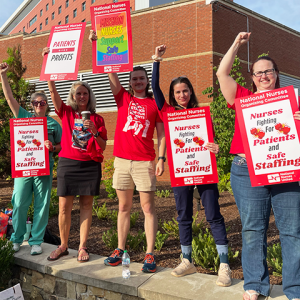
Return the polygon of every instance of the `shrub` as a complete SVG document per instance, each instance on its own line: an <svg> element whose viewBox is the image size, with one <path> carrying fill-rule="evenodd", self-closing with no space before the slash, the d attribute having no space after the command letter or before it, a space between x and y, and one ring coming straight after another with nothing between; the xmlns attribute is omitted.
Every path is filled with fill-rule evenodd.
<svg viewBox="0 0 300 300"><path fill-rule="evenodd" d="M274 271L273 270L273 275L278 276L282 276L282 261L281 244L279 243L272 245L268 246L267 251L267 261L269 265L270 266L271 266Z"/></svg>
<svg viewBox="0 0 300 300"><path fill-rule="evenodd" d="M136 223L137 219L138 221L139 216L139 212L135 212L131 214L130 217L130 228L134 227Z"/></svg>
<svg viewBox="0 0 300 300"><path fill-rule="evenodd" d="M12 271L11 273L12 264L13 266L14 256L13 243L9 241L4 237L4 238L0 238L0 287L0 291L5 290L7 287L8 282L11 277Z"/></svg>
<svg viewBox="0 0 300 300"><path fill-rule="evenodd" d="M155 194L157 194L155 195L161 198L168 198L170 196L171 192L171 190L167 190L168 189L164 190L156 190Z"/></svg>
<svg viewBox="0 0 300 300"><path fill-rule="evenodd" d="M59 196L57 196L57 190L56 188L51 190L50 202L49 213L49 218L54 217L52 216L58 215L59 211Z"/></svg>
<svg viewBox="0 0 300 300"><path fill-rule="evenodd" d="M126 243L129 247L129 249L134 250L144 249L143 248L143 246L146 246L146 239L145 232L144 232L141 230L139 230L137 234L137 235L134 236L129 233L128 232Z"/></svg>
<svg viewBox="0 0 300 300"><path fill-rule="evenodd" d="M196 264L206 269L214 270L216 273L220 264L219 257L214 239L212 235L206 227L205 234L201 231L198 237L193 238L192 245L192 256ZM229 246L228 251L228 257L230 261L238 256L239 252L237 250L234 254Z"/></svg>
<svg viewBox="0 0 300 300"><path fill-rule="evenodd" d="M219 183L220 190L225 189L231 189L228 173L230 173L231 165L233 158L233 156L229 153L230 149L235 126L234 127L235 117L235 111L231 109L228 109L226 100L223 95L219 86L219 83L217 79L216 84L218 88L215 93L213 87L208 87L201 93L208 96L208 98L213 98L213 101L210 106L211 111L213 119L214 128L215 132L215 141L219 146L220 151L216 156L217 160L217 164L220 184ZM231 70L230 75L236 82L242 86L246 85L244 76L242 77L240 62L239 58L236 56ZM217 67L213 67L214 71L217 72Z"/></svg>
<svg viewBox="0 0 300 300"><path fill-rule="evenodd" d="M168 234L163 234L159 231L157 231L155 243L155 246L156 250L160 251L162 248L165 242L169 236Z"/></svg>
<svg viewBox="0 0 300 300"><path fill-rule="evenodd" d="M198 217L198 210L195 215L193 217L192 230L193 236L198 236L199 234L202 230L204 226L204 219L202 219L200 223L197 224L196 221Z"/></svg>
<svg viewBox="0 0 300 300"><path fill-rule="evenodd" d="M173 217L172 221L167 222L165 221L162 226L162 228L165 232L171 236L176 237L174 238L179 239L179 228L178 223Z"/></svg>
<svg viewBox="0 0 300 300"><path fill-rule="evenodd" d="M109 215L109 210L108 212L106 205L106 201L102 206L98 206L95 202L93 208L93 210L94 215L96 215L100 220L103 219L107 219Z"/></svg>
<svg viewBox="0 0 300 300"><path fill-rule="evenodd" d="M103 233L102 238L102 239L105 244L109 249L113 249L113 250L117 248L118 246L118 235L116 230L115 229L111 229Z"/></svg>
<svg viewBox="0 0 300 300"><path fill-rule="evenodd" d="M112 221L113 225L113 228L117 228L117 226L118 212L115 210L111 211L109 211L108 216L108 218Z"/></svg>
<svg viewBox="0 0 300 300"><path fill-rule="evenodd" d="M111 159L107 160L106 160L104 164L103 177L102 183L105 185L105 189L108 194L108 198L111 199L116 199L117 197L116 191L113 187L112 185L114 169L114 158Z"/></svg>

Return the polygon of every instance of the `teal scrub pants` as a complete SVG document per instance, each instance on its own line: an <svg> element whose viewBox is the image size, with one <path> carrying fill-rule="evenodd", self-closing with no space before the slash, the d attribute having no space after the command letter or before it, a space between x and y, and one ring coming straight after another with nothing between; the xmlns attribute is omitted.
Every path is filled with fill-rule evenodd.
<svg viewBox="0 0 300 300"><path fill-rule="evenodd" d="M34 193L34 215L31 233L31 237L28 242L29 242L30 246L35 245L40 245L43 241L45 230L48 223L51 190L52 186L53 170L53 164L50 168L50 176L40 176L19 178L15 178L14 183L14 189L12 199L13 210L12 221L14 232L11 237L11 242L22 244L26 230L27 212L32 200L32 196Z"/></svg>

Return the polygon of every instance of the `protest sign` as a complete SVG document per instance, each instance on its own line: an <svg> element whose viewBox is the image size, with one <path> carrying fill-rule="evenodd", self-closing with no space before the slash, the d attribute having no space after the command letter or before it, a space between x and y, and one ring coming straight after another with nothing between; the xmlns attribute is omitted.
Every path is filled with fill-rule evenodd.
<svg viewBox="0 0 300 300"><path fill-rule="evenodd" d="M172 187L178 186L193 185L216 183L218 182L217 168L215 155L205 148L206 142L213 142L213 131L209 107L202 107L200 108L188 109L164 113L164 120L168 159Z"/></svg>
<svg viewBox="0 0 300 300"><path fill-rule="evenodd" d="M44 141L48 139L47 130L47 117L35 117L31 118L10 119L11 146L11 153L12 175L13 178L39 176L50 175L49 160L49 154L44 145Z"/></svg>
<svg viewBox="0 0 300 300"><path fill-rule="evenodd" d="M85 22L83 23L78 23L62 25L53 26L51 31L47 46L50 50L49 54L44 56L44 58L40 77L40 81L63 80L76 80L77 78L80 59L81 51L86 24Z"/></svg>
<svg viewBox="0 0 300 300"><path fill-rule="evenodd" d="M18 284L14 286L5 290L0 292L0 299L3 300L24 300L24 297L21 288L20 284Z"/></svg>
<svg viewBox="0 0 300 300"><path fill-rule="evenodd" d="M294 112L298 110L295 94L293 86L287 87L235 99L236 111L247 161L248 168L252 186L256 186L276 184L296 181L300 181L300 148L299 139L300 121L295 120L293 116Z"/></svg>
<svg viewBox="0 0 300 300"><path fill-rule="evenodd" d="M92 27L96 33L98 40L93 42L93 73L100 73L123 72L132 71L133 67L132 48L132 37L130 11L130 4L129 0L124 2L121 2L90 7Z"/></svg>

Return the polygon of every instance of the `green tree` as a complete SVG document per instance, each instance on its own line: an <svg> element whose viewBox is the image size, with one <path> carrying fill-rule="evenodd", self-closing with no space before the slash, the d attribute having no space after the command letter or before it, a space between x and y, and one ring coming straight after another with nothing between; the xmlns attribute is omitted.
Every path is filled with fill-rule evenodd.
<svg viewBox="0 0 300 300"><path fill-rule="evenodd" d="M30 87L29 83L22 78L27 68L26 66L23 66L21 54L21 47L19 44L17 47L9 48L7 49L8 59L4 60L9 66L8 70L7 75L12 91L14 97L19 103L22 107L26 109L29 102L28 95L35 89L32 87ZM7 176L11 174L10 143L10 133L9 122L10 118L13 118L13 115L10 109L4 96L1 84L0 89L0 122L1 126L0 137L0 176Z"/></svg>
<svg viewBox="0 0 300 300"><path fill-rule="evenodd" d="M210 106L213 119L214 128L215 132L215 142L219 144L220 150L219 154L216 155L217 159L218 172L219 176L219 187L220 191L228 190L231 191L230 182L230 170L233 157L229 152L234 131L235 114L234 110L228 108L226 100L223 95L220 88L219 82L217 79L216 83L217 87L217 92L214 92L214 87L208 87L201 93L208 96L208 98L214 98ZM236 82L242 86L246 85L245 79L242 75L241 71L242 67L241 67L239 58L236 56L231 70L230 75ZM218 68L214 66L213 70L216 72Z"/></svg>

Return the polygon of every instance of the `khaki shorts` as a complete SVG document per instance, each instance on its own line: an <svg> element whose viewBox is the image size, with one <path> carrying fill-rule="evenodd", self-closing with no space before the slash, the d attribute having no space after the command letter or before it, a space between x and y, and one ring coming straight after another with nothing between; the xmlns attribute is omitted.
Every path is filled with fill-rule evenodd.
<svg viewBox="0 0 300 300"><path fill-rule="evenodd" d="M155 191L156 189L155 163L154 161L139 161L129 160L117 157L115 157L114 166L115 169L113 177L113 188L121 190L125 190L134 189L134 185L138 191L144 192Z"/></svg>

